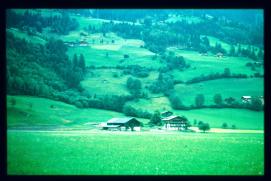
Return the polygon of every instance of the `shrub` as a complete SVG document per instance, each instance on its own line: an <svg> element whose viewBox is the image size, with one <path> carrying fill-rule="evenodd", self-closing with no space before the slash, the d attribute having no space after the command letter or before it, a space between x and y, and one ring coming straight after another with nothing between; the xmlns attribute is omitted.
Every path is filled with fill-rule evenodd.
<svg viewBox="0 0 271 181"><path fill-rule="evenodd" d="M198 107L202 107L204 104L205 99L203 94L198 94L195 98L195 105Z"/></svg>
<svg viewBox="0 0 271 181"><path fill-rule="evenodd" d="M223 123L222 126L223 129L229 128L228 127L227 123Z"/></svg>
<svg viewBox="0 0 271 181"><path fill-rule="evenodd" d="M216 105L221 105L222 103L222 98L221 94L215 94L214 97L214 101Z"/></svg>
<svg viewBox="0 0 271 181"><path fill-rule="evenodd" d="M208 123L201 123L203 124L199 124L198 128L200 129L198 130L202 130L205 134L206 131L210 130L210 127Z"/></svg>
<svg viewBox="0 0 271 181"><path fill-rule="evenodd" d="M158 125L158 126L162 125L160 113L159 111L155 111L151 118L149 123L151 124Z"/></svg>

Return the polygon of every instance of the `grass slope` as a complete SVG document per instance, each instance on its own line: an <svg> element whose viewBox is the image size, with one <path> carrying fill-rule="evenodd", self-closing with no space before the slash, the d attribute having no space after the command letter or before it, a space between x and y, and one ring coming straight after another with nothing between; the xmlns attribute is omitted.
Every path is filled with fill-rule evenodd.
<svg viewBox="0 0 271 181"><path fill-rule="evenodd" d="M223 73L225 68L229 68L231 72L232 73L236 74L240 74L241 73L250 76L255 74L253 73L260 72L262 75L264 71L262 67L255 70L255 71L251 70L251 68L246 66L247 63L252 61L251 59L243 57L230 57L218 58L212 55L206 56L202 56L198 52L192 51L183 50L179 50L175 48L170 48L167 50L174 51L176 55L179 55L184 57L187 63L191 65L192 66L188 69L184 71L180 71L176 70L172 72L176 80L180 80L185 81L192 79L193 77L197 77L202 75L207 75L211 73Z"/></svg>
<svg viewBox="0 0 271 181"><path fill-rule="evenodd" d="M86 109L79 109L72 105L67 104L57 101L49 100L49 99L33 97L25 96L7 96L7 123L8 127L33 126L61 126L65 125L68 126L81 125L88 122L104 122L114 117L125 117L125 115L117 112L90 108ZM13 107L10 103L11 98L15 98L17 104ZM138 119L145 123L149 120L142 119ZM54 108L49 107L54 104ZM32 107L31 109L29 105L31 103Z"/></svg>
<svg viewBox="0 0 271 181"><path fill-rule="evenodd" d="M203 94L205 98L205 104L207 105L211 105L215 104L213 98L215 94L221 94L223 99L227 98L228 97L232 97L236 99L237 101L241 101L241 97L246 95L251 96L263 96L264 94L264 83L263 78L236 79L232 78L234 79L222 79L206 81L198 83L186 85L187 84L179 84L175 85L174 89L177 96L181 99L183 104L189 106L192 104L194 105L195 103L195 98L197 94Z"/></svg>
<svg viewBox="0 0 271 181"><path fill-rule="evenodd" d="M34 132L8 131L7 153L8 167L8 174L13 175L77 175L81 174L86 175L188 175L263 175L264 165L263 134L227 134L177 133L161 134L146 132L134 133L102 132L98 133L69 131L65 132Z"/></svg>

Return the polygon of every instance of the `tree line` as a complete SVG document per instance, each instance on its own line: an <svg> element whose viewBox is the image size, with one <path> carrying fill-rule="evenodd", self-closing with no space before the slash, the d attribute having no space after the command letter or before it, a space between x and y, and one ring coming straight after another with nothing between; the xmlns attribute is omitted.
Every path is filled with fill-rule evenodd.
<svg viewBox="0 0 271 181"><path fill-rule="evenodd" d="M76 29L79 25L79 24L76 20L76 19L70 17L69 13L65 11L61 11L59 15L42 16L41 12L34 13L30 10L24 10L26 11L22 14L17 13L16 10L12 10L10 9L8 10L7 11L7 27L12 27L17 28L21 30L26 31L29 33L42 33L44 28L45 28L49 27L52 33L53 32L59 34L67 34L71 31Z"/></svg>

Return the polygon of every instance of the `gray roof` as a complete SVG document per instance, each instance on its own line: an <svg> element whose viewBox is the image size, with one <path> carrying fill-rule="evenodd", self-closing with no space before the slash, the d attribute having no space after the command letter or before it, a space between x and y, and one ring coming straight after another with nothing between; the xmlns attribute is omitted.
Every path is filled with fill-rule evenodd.
<svg viewBox="0 0 271 181"><path fill-rule="evenodd" d="M175 116L173 115L162 119L164 121L170 120L181 116Z"/></svg>
<svg viewBox="0 0 271 181"><path fill-rule="evenodd" d="M127 117L123 118L113 118L107 121L107 123L126 123L131 120L135 118L132 117Z"/></svg>
<svg viewBox="0 0 271 181"><path fill-rule="evenodd" d="M121 126L119 125L107 125L103 126L103 128L116 128Z"/></svg>

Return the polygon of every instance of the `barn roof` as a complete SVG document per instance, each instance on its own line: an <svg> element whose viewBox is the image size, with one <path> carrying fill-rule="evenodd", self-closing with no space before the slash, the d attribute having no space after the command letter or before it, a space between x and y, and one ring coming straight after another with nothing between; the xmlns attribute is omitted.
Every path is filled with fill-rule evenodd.
<svg viewBox="0 0 271 181"><path fill-rule="evenodd" d="M174 116L174 115L161 119L165 121L173 119L178 117L181 118L180 116Z"/></svg>
<svg viewBox="0 0 271 181"><path fill-rule="evenodd" d="M252 97L250 96L242 96L242 98L246 99L250 99Z"/></svg>
<svg viewBox="0 0 271 181"><path fill-rule="evenodd" d="M119 125L107 125L103 126L103 128L116 128L121 126Z"/></svg>
<svg viewBox="0 0 271 181"><path fill-rule="evenodd" d="M136 119L132 117L126 117L124 118L113 118L107 121L107 123L126 123L133 119Z"/></svg>

